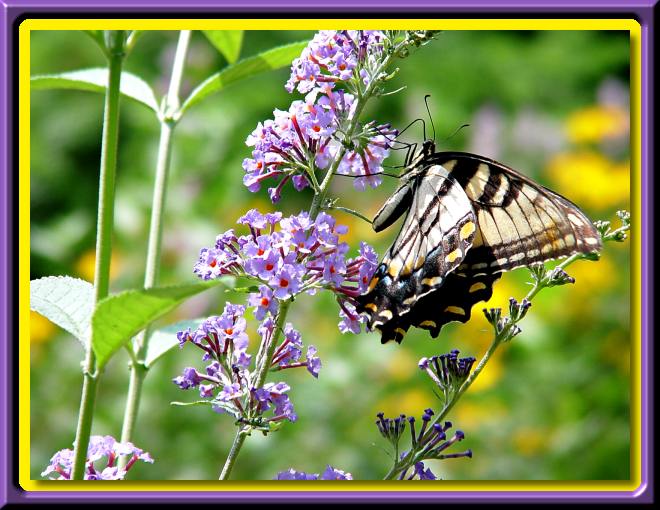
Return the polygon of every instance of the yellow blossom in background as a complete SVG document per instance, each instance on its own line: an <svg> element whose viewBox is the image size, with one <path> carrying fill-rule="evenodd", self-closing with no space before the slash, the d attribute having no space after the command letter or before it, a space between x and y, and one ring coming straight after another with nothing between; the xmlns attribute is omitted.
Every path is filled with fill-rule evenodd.
<svg viewBox="0 0 660 510"><path fill-rule="evenodd" d="M548 441L547 442L548 433L535 427L524 427L526 428L516 429L512 437L512 442L516 451L526 456L531 456L543 452Z"/></svg>
<svg viewBox="0 0 660 510"><path fill-rule="evenodd" d="M374 408L376 411L372 414L382 411L386 417L395 417L404 414L408 416L420 416L424 409L429 408L437 408L439 402L436 397L429 392L423 391L420 389L411 389L405 392L390 395L385 399L378 402Z"/></svg>
<svg viewBox="0 0 660 510"><path fill-rule="evenodd" d="M546 172L553 183L553 188L558 192L577 204L581 207L596 210L609 209L615 207L627 207L630 201L630 167L629 162L613 162L600 153L590 150L582 150L577 152L558 154L547 165Z"/></svg>
<svg viewBox="0 0 660 510"><path fill-rule="evenodd" d="M387 374L387 378L393 381L408 381L411 377L412 374L411 369L416 367L418 360L413 357L409 351L403 349L399 349L395 356L392 356L385 367L385 373Z"/></svg>
<svg viewBox="0 0 660 510"><path fill-rule="evenodd" d="M603 141L605 139L623 137L628 135L629 129L629 110L616 106L592 106L577 111L570 115L567 120L565 125L566 133L570 141L574 143L594 143Z"/></svg>
<svg viewBox="0 0 660 510"><path fill-rule="evenodd" d="M475 393L489 389L499 382L503 375L502 356L504 352L500 351L490 358L490 359L473 383L470 387L469 392ZM478 358L476 363L480 362Z"/></svg>
<svg viewBox="0 0 660 510"><path fill-rule="evenodd" d="M95 266L96 253L94 249L89 249L81 255L79 259L75 263L75 272L77 276L89 282L94 282ZM120 257L117 253L117 250L113 250L111 257L110 274L110 280L114 279L119 274L121 266L121 261Z"/></svg>
<svg viewBox="0 0 660 510"><path fill-rule="evenodd" d="M485 424L494 422L510 413L510 409L505 408L501 404L492 399L484 400L480 399L478 403L467 399L461 399L451 411L451 421L457 424L457 426L465 430L474 430Z"/></svg>
<svg viewBox="0 0 660 510"><path fill-rule="evenodd" d="M601 358L606 362L613 366L625 376L629 376L630 372L630 340L621 330L614 330L604 338L601 347Z"/></svg>
<svg viewBox="0 0 660 510"><path fill-rule="evenodd" d="M55 325L37 312L31 311L30 314L30 340L31 344L39 344L47 341L51 339L55 329Z"/></svg>

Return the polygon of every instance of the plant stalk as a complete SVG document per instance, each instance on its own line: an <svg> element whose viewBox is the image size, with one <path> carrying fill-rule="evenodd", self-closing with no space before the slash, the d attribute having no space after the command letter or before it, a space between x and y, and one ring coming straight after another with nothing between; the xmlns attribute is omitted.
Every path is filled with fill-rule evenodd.
<svg viewBox="0 0 660 510"><path fill-rule="evenodd" d="M496 335L477 366L461 386L451 400L433 420L432 425L439 423L444 419L461 397L474 382L477 378L502 342L505 335L502 333ZM395 478L402 470L407 469L419 461L419 452L414 456L412 452L399 462L397 458L391 470L385 475L384 480L390 480ZM525 297L526 300L530 301L547 285L542 281L537 281L529 292ZM582 253L577 253L567 258L555 267L563 269L572 263L584 257ZM430 438L432 426L428 428L429 432L422 438L421 443ZM518 321L511 323L509 327L513 327Z"/></svg>
<svg viewBox="0 0 660 510"><path fill-rule="evenodd" d="M172 142L179 104L179 94L185 61L191 33L188 29L180 32L168 91L161 114L160 125L160 133L154 189L152 204L145 273L144 288L152 288L158 284L161 256L163 229L163 216L166 202L168 179L171 164ZM121 437L121 442L131 442L137 418L141 397L143 382L148 371L145 362L151 328L146 328L137 337L134 347L136 354L135 359L130 362L130 378ZM127 460L126 456L122 456L119 461L119 466L124 467Z"/></svg>
<svg viewBox="0 0 660 510"><path fill-rule="evenodd" d="M109 291L111 251L114 216L115 182L117 157L119 118L120 84L124 55L124 31L115 31L108 34L108 83L105 98L100 170L100 175L94 289L94 305L107 296ZM96 369L96 361L92 347L88 344L83 373L83 385L74 448L74 459L71 480L80 480L84 478L85 463L93 419L94 408L99 374Z"/></svg>

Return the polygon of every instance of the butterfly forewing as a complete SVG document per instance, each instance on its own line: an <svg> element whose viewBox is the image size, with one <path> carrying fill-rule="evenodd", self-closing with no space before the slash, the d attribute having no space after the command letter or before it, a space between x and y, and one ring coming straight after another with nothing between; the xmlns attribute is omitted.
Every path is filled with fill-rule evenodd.
<svg viewBox="0 0 660 510"><path fill-rule="evenodd" d="M359 309L367 314L370 328L382 326L396 317L406 314L420 297L431 292L443 284L445 276L458 267L471 245L476 231L476 217L470 201L461 186L449 176L449 171L438 165L431 165L409 182L413 198L410 207L397 238L376 271L365 294L359 297Z"/></svg>
<svg viewBox="0 0 660 510"><path fill-rule="evenodd" d="M509 270L539 262L566 256L579 252L590 252L600 248L600 236L590 220L581 212L577 206L561 196L534 182L510 168L487 158L466 153L436 153L429 159L451 169L451 176L463 186L475 209L477 216L478 233L473 244L473 263L462 268L488 272Z"/></svg>
<svg viewBox="0 0 660 510"><path fill-rule="evenodd" d="M407 181L400 186L384 204L376 214L372 223L372 227L376 233L385 229L395 222L400 217L409 210L413 199L413 189L410 181Z"/></svg>
<svg viewBox="0 0 660 510"><path fill-rule="evenodd" d="M472 306L479 301L488 300L492 294L492 286L503 271L573 254L597 251L601 246L600 236L592 223L575 204L508 167L487 158L467 153L449 152L445 153L429 153L411 169L412 174L377 214L373 227L378 231L390 225L410 207L399 234L376 271L366 292L358 298L358 310L367 314L369 327L381 329L383 342L390 340L400 341L411 326L428 329L435 338L444 324L451 321L466 322L470 317Z"/></svg>

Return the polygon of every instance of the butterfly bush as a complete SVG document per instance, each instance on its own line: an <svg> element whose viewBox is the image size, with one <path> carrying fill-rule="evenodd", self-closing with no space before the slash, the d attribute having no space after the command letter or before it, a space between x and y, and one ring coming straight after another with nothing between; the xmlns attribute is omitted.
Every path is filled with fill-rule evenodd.
<svg viewBox="0 0 660 510"><path fill-rule="evenodd" d="M277 186L269 188L268 193L274 203L279 202L282 188L290 181L298 192L311 185L318 190L317 170L328 170L335 161L334 172L355 177L354 184L357 189L365 190L367 186L376 187L381 184L382 162L388 156L391 143L397 133L389 124L367 123L351 133L346 132L346 126L357 114L358 103L357 98L364 89L380 76L378 69L382 61L386 38L382 31L320 31L298 58L294 60L290 77L285 88L290 92L296 91L306 94L304 100L295 100L286 111L275 109L273 118L258 124L246 141L247 146L254 147L251 158L244 159L244 183L250 191L258 191L263 181L273 178L279 180ZM348 90L334 90L338 83L344 84Z"/></svg>
<svg viewBox="0 0 660 510"><path fill-rule="evenodd" d="M126 474L138 460L149 463L154 462L150 454L136 447L130 442L120 443L110 436L92 436L89 442L85 467L84 480L123 480ZM50 465L42 472L40 476L55 480L70 480L74 458L74 451L70 449L64 449L55 453L51 459ZM124 468L119 468L118 461L121 456L128 458Z"/></svg>
<svg viewBox="0 0 660 510"><path fill-rule="evenodd" d="M331 292L338 303L340 332L359 333L365 318L356 313L357 298L366 290L379 261L376 253L366 242L352 250L341 238L348 230L326 211L333 202L326 195L335 174L354 176L353 185L360 190L381 184L382 165L398 132L387 123L361 122L360 116L368 99L384 93L384 83L393 76L386 73L393 59L405 57L409 48L431 39L432 32L320 31L293 63L285 90L305 95L293 101L286 110L275 109L272 118L259 123L246 140L252 154L243 161L243 184L252 192L260 191L262 184L269 183L268 195L273 203L279 203L284 187L290 182L298 192L310 187L314 197L309 211L286 216L280 212L249 211L236 221L239 226L218 235L213 246L202 248L192 272L205 281L231 276L250 281L251 286L239 290L247 293L246 304L227 303L221 315L209 317L196 327L177 333L181 348L191 344L202 351L203 369L188 367L172 381L183 390L196 389L201 399L191 404L209 405L215 412L232 415L238 430L219 479L227 479L245 438L254 429L266 434L297 418L286 381L269 381L268 375L295 368L304 369L318 379L322 365L314 345L304 345L301 335L286 319L288 309L298 297L324 291ZM353 475L329 466L322 474L309 474L291 469L277 474L278 480L351 480ZM247 310L259 323L255 334L247 330Z"/></svg>

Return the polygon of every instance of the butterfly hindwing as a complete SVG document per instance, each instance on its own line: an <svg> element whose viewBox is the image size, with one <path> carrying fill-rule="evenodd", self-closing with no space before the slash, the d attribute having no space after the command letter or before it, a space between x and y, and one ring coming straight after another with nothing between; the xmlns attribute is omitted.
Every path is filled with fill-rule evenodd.
<svg viewBox="0 0 660 510"><path fill-rule="evenodd" d="M391 340L400 343L411 326L428 330L433 338L437 337L442 327L449 322L454 321L465 323L471 318L471 310L474 304L481 301L488 301L491 297L493 292L492 287L496 280L501 277L501 273L493 273L476 275L472 274L452 272L446 276L445 282L441 288L420 298L411 309L409 313L401 316L380 328L382 332L381 342L385 343ZM470 257L469 252L466 261Z"/></svg>
<svg viewBox="0 0 660 510"><path fill-rule="evenodd" d="M367 314L369 328L377 328L391 321L393 317L406 314L414 302L442 285L445 277L461 263L472 243L476 232L476 217L470 202L461 186L451 178L446 170L438 165L431 165L408 182L413 196L411 204L398 236L374 274L367 292L358 298L359 310Z"/></svg>

